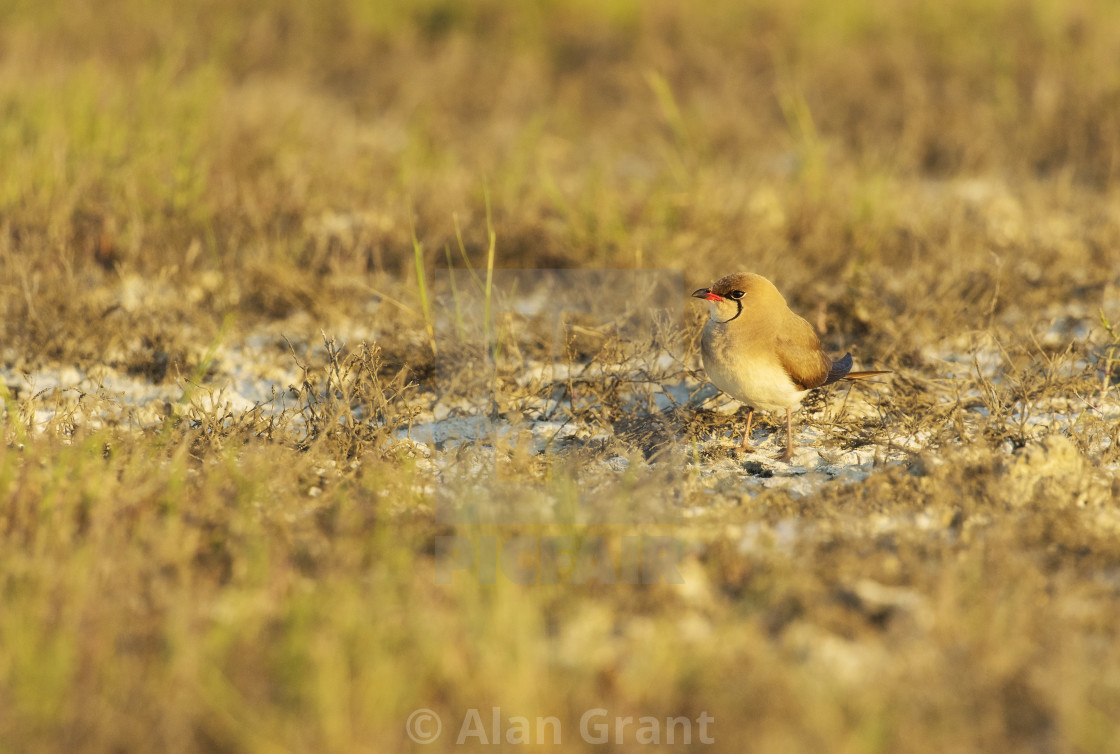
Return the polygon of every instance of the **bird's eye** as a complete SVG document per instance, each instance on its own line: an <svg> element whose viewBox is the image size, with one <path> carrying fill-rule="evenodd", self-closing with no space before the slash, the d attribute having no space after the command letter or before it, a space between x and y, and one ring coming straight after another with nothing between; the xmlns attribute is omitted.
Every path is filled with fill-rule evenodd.
<svg viewBox="0 0 1120 754"><path fill-rule="evenodd" d="M738 300L744 297L745 292L740 290L735 290L730 293L728 297L735 300Z"/></svg>

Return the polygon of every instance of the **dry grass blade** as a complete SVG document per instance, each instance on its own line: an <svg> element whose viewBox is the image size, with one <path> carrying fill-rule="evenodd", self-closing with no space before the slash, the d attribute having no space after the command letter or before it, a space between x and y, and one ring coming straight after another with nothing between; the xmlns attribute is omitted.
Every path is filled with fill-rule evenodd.
<svg viewBox="0 0 1120 754"><path fill-rule="evenodd" d="M649 717L662 724L655 747L798 752L1113 752L1120 737L1120 294L1115 251L1120 248L1120 5L1110 0L912 0L902 3L619 0L389 0L331 3L188 0L173 3L43 0L0 4L0 752L399 752L420 746L409 716L429 709L443 724L430 753L531 743L576 752L641 749ZM739 268L774 279L795 312L810 315L827 351L895 372L886 384L822 389L799 412L794 463L775 463L782 427L756 415L753 455L735 455L746 413L707 385L697 352L704 313L687 292ZM702 745L698 719L706 713L715 742ZM562 740L537 741L538 718ZM483 726L457 745L475 710Z"/></svg>

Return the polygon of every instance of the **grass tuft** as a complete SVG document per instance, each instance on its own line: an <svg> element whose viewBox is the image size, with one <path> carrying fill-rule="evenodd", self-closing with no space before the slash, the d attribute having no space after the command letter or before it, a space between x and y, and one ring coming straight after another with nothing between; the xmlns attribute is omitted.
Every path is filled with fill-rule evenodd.
<svg viewBox="0 0 1120 754"><path fill-rule="evenodd" d="M414 747L404 723L421 706L441 716L444 735L426 750L451 751L467 710L521 717L555 716L565 752L602 748L579 739L580 716L597 706L620 718L715 716L713 750L888 752L1113 750L1120 737L1117 470L1120 459L1120 213L1120 5L1108 0L916 0L906 3L619 0L307 2L20 0L0 5L0 751L182 752L403 751ZM770 462L781 423L756 416L757 456L731 457L746 415L706 394L697 338L705 314L686 293L740 268L770 276L831 351L895 373L888 380L812 395L797 416L798 466ZM680 583L626 583L635 551L663 536L679 546ZM474 559L443 578L448 537ZM518 584L516 564L554 568Z"/></svg>

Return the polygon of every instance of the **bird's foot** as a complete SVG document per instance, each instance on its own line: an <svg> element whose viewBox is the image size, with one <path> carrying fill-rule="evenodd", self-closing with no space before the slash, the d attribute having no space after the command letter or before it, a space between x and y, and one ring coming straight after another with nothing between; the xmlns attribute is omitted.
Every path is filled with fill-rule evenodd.
<svg viewBox="0 0 1120 754"><path fill-rule="evenodd" d="M733 454L739 455L745 453L754 453L758 449L754 446L747 444L742 444L737 446L732 450Z"/></svg>
<svg viewBox="0 0 1120 754"><path fill-rule="evenodd" d="M788 447L782 453L775 457L775 460L788 464L792 462L793 455L792 448Z"/></svg>

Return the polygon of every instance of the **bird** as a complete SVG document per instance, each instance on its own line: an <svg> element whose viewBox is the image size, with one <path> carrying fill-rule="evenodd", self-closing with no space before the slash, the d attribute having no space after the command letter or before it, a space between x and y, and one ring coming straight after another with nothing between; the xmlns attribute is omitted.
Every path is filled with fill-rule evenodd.
<svg viewBox="0 0 1120 754"><path fill-rule="evenodd" d="M777 459L789 464L793 452L792 410L798 407L810 390L844 380L855 380L891 373L887 371L852 371L853 361L850 352L835 360L822 350L819 339L811 324L791 310L779 290L766 277L751 273L736 273L720 278L709 287L697 289L690 295L710 303L710 316L702 331L701 350L703 365L710 382L723 392L745 404L749 410L744 438L734 452L754 452L749 443L755 410L785 412L787 440L785 450Z"/></svg>

